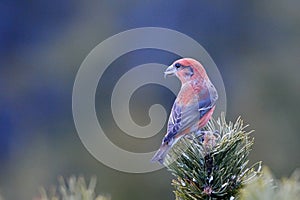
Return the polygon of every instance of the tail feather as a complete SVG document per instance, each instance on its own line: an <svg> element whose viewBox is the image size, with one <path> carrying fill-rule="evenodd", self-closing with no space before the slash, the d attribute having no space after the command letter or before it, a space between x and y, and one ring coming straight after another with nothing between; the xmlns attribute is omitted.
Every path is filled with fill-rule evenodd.
<svg viewBox="0 0 300 200"><path fill-rule="evenodd" d="M163 144L158 150L155 154L151 160L151 162L160 162L158 163L163 164L164 162L164 160L169 151L171 147L172 146L165 145Z"/></svg>

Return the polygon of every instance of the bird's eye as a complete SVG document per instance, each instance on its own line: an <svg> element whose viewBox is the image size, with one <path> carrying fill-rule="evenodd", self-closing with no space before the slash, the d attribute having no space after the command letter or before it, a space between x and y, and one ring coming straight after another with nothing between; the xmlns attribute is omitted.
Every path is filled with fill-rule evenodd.
<svg viewBox="0 0 300 200"><path fill-rule="evenodd" d="M180 68L181 66L181 64L180 63L176 63L174 66L177 68Z"/></svg>

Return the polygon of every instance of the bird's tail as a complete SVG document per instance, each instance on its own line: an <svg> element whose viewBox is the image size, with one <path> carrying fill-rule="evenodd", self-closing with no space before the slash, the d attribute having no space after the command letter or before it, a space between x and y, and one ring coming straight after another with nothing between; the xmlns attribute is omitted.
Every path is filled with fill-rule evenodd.
<svg viewBox="0 0 300 200"><path fill-rule="evenodd" d="M164 160L166 156L171 148L171 146L164 144L162 144L155 154L151 160L151 162L160 162L158 163L163 164L164 162Z"/></svg>

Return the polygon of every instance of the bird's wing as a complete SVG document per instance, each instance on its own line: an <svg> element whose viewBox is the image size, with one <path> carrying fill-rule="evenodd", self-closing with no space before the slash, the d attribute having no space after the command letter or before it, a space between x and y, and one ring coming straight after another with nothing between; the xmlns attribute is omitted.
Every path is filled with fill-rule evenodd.
<svg viewBox="0 0 300 200"><path fill-rule="evenodd" d="M208 87L202 88L201 92L199 94L194 96L198 99L191 101L192 103L186 105L182 105L175 101L175 102L172 108L168 123L167 133L163 140L163 142L168 141L176 135L176 134L181 132L192 126L202 118L215 104L218 97L217 93L213 85L211 86L213 87Z"/></svg>
<svg viewBox="0 0 300 200"><path fill-rule="evenodd" d="M172 108L169 118L167 130L167 134L165 136L163 140L163 142L168 141L179 132L182 128L182 119L183 109L182 111L183 106L179 104L179 103L175 101Z"/></svg>
<svg viewBox="0 0 300 200"><path fill-rule="evenodd" d="M217 91L214 86L211 82L207 82L206 85L208 87L203 88L199 95L199 106L200 118L201 118L208 112L209 112L212 107L215 106L216 102L218 98L218 94Z"/></svg>

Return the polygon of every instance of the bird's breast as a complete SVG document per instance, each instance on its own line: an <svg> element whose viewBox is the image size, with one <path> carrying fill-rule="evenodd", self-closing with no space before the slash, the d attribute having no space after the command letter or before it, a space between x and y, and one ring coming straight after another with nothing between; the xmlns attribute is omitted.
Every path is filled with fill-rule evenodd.
<svg viewBox="0 0 300 200"><path fill-rule="evenodd" d="M200 89L192 87L192 85L186 85L182 87L177 97L177 102L178 102L183 105L188 105L193 103L197 103L198 101Z"/></svg>

